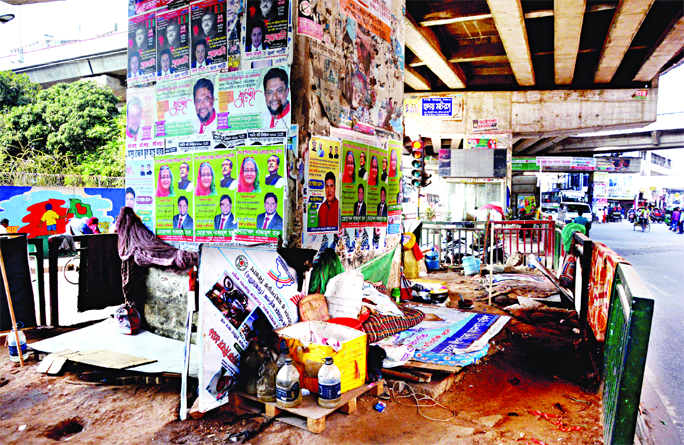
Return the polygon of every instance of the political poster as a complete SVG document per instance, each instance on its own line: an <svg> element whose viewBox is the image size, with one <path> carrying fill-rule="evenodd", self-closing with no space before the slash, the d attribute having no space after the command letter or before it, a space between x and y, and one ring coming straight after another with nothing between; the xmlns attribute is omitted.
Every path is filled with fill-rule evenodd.
<svg viewBox="0 0 684 445"><path fill-rule="evenodd" d="M144 225L154 232L154 163L153 158L145 160L126 160L125 185L125 206L133 209L136 214L140 217Z"/></svg>
<svg viewBox="0 0 684 445"><path fill-rule="evenodd" d="M399 225L401 221L403 199L402 194L401 165L401 160L403 145L402 141L392 140L388 140L387 146L388 158L388 195L387 199L388 203L388 234L394 234L399 233Z"/></svg>
<svg viewBox="0 0 684 445"><path fill-rule="evenodd" d="M153 131L155 124L155 87L147 87L145 88L128 88L126 102L126 140L127 148L136 149L138 146L137 142L150 141L154 140L154 135Z"/></svg>
<svg viewBox="0 0 684 445"><path fill-rule="evenodd" d="M184 136L196 133L195 128L195 122L198 121L196 112L197 106L195 106L193 99L193 86L196 82L190 79L184 79L156 85L156 109L155 138L163 138Z"/></svg>
<svg viewBox="0 0 684 445"><path fill-rule="evenodd" d="M340 219L340 158L339 154L340 148L340 142L332 139L317 137L313 137L310 142L307 175L308 202L306 232L310 234L327 233L339 233Z"/></svg>
<svg viewBox="0 0 684 445"><path fill-rule="evenodd" d="M284 145L278 146L261 146L241 147L237 150L239 170L237 181L233 183L236 191L235 204L235 212L238 218L238 229L234 232L233 239L237 241L252 242L277 242L279 236L283 235L284 189L286 180L283 176L285 171L284 158Z"/></svg>
<svg viewBox="0 0 684 445"><path fill-rule="evenodd" d="M184 78L189 76L190 71L190 53L189 46L190 42L189 25L189 8L185 7L165 12L158 12L156 16L157 24L157 82Z"/></svg>
<svg viewBox="0 0 684 445"><path fill-rule="evenodd" d="M342 177L341 202L341 226L344 228L360 228L366 226L367 204L366 200L368 172L366 162L368 154L368 146L364 144L352 141L343 140L341 150L343 157L341 160Z"/></svg>
<svg viewBox="0 0 684 445"><path fill-rule="evenodd" d="M156 41L155 12L149 13L140 15L129 18L128 27L128 64L127 69L128 85L133 85L156 78L156 66L157 62L156 51Z"/></svg>
<svg viewBox="0 0 684 445"><path fill-rule="evenodd" d="M297 279L281 256L273 249L222 247L203 244L201 248L199 271L200 300L199 315L200 360L199 383L199 410L205 412L228 402L228 391L238 384L240 356L247 348L250 340L278 328L291 325L298 321L297 303L305 295L297 291Z"/></svg>
<svg viewBox="0 0 684 445"><path fill-rule="evenodd" d="M233 167L236 163L236 149L228 149L224 150L194 153L194 177L198 179L194 190L195 200L195 225L196 235L195 242L227 242L231 241L233 231L238 228L238 221L233 209L236 187L231 187L236 181L232 174Z"/></svg>
<svg viewBox="0 0 684 445"><path fill-rule="evenodd" d="M368 2L360 0L340 0L340 13L357 22L363 28L369 30L372 34L381 38L387 42L391 42L392 31L391 26L391 0L376 0Z"/></svg>
<svg viewBox="0 0 684 445"><path fill-rule="evenodd" d="M317 9L318 2L314 0L297 0L299 5L298 10L298 22L297 31L299 35L303 35L314 38L315 40L322 41L323 37L323 29Z"/></svg>
<svg viewBox="0 0 684 445"><path fill-rule="evenodd" d="M212 135L208 134L206 135L196 135L174 138L167 138L166 141L165 154L190 153L209 151L213 149L213 140Z"/></svg>
<svg viewBox="0 0 684 445"><path fill-rule="evenodd" d="M135 0L135 15L139 14L165 6L172 2L169 0Z"/></svg>
<svg viewBox="0 0 684 445"><path fill-rule="evenodd" d="M388 167L387 150L370 145L368 153L369 163L367 199L367 226L372 227L386 227L388 215L388 203L387 199L388 185Z"/></svg>
<svg viewBox="0 0 684 445"><path fill-rule="evenodd" d="M161 239L169 241L194 241L194 208L193 191L196 185L190 175L193 170L192 154L162 155L157 157L154 164L155 178L155 200L156 234Z"/></svg>
<svg viewBox="0 0 684 445"><path fill-rule="evenodd" d="M290 0L247 0L246 31L243 41L245 60L260 59L275 56L285 56L289 53L288 48L292 35Z"/></svg>
<svg viewBox="0 0 684 445"><path fill-rule="evenodd" d="M228 53L226 32L228 8L231 8L231 16L233 27L237 21L236 3L239 10L239 0L227 3L226 0L203 0L191 4L190 8L192 44L191 51L191 76L207 72L218 71L227 68Z"/></svg>
<svg viewBox="0 0 684 445"><path fill-rule="evenodd" d="M277 128L290 129L291 123L289 78L290 70L289 65L258 70L250 70L228 73L216 74L218 86L218 131L266 128Z"/></svg>

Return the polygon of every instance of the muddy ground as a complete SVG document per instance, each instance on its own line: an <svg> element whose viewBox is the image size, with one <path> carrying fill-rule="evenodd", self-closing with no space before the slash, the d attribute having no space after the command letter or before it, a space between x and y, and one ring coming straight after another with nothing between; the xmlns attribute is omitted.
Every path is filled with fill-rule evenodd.
<svg viewBox="0 0 684 445"><path fill-rule="evenodd" d="M296 444L457 444L603 444L600 414L600 398L590 370L577 359L576 351L549 351L537 344L526 344L506 329L493 340L492 354L475 365L464 368L455 384L437 399L445 408L402 406L392 399L382 414L373 408L378 399L369 394L359 397L357 411L348 415L336 412L328 416L325 432L314 434L275 420L244 443L271 445ZM128 380L123 386L87 380L101 380L102 375L92 373L94 368L69 364L61 375L49 376L37 372L38 361L31 359L23 369L10 361L5 345L0 356L0 376L7 380L0 390L0 435L2 444L49 444L66 441L77 444L197 444L232 443L229 439L231 433L258 427L264 418L243 419L237 416L242 413L229 406L209 412L202 419L178 420L180 378L163 378L160 383ZM540 418L534 411L561 417ZM412 405L410 399L401 399L401 404ZM47 331L28 337L45 337Z"/></svg>

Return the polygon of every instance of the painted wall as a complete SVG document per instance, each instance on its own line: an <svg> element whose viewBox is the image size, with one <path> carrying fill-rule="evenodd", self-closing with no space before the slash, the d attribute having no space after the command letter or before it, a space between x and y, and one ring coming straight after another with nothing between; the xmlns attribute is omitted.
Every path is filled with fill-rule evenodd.
<svg viewBox="0 0 684 445"><path fill-rule="evenodd" d="M1 186L0 191L0 219L6 218L10 221L8 231L12 233L27 233L30 238L64 233L66 224L74 217L98 217L101 231L108 231L110 224L118 214L120 209L124 204L124 189L80 188L61 187L57 188ZM56 213L59 217L56 223L56 231L48 231L48 227L41 219L46 212L46 206Z"/></svg>

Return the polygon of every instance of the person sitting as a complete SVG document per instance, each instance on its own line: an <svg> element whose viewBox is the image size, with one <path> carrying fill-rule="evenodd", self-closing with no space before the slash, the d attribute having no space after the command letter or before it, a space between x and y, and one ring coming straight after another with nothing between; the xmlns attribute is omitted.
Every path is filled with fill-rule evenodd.
<svg viewBox="0 0 684 445"><path fill-rule="evenodd" d="M591 227L591 222L583 216L584 211L580 210L578 212L578 216L571 221L574 223L585 225L584 226L586 230L586 235L589 236L589 231Z"/></svg>

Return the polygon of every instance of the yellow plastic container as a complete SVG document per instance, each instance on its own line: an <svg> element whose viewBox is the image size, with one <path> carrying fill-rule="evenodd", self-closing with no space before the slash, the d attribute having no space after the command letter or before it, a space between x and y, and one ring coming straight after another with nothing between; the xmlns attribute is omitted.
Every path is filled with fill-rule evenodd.
<svg viewBox="0 0 684 445"><path fill-rule="evenodd" d="M367 337L364 332L345 326L326 322L311 321L309 322L302 322L276 330L276 334L287 343L294 364L300 372L302 387L306 388L313 393L318 393L318 372L324 363L325 357L332 357L336 366L341 370L341 392L343 393L361 386L366 382L366 363ZM325 338L338 340L341 344L341 348L337 352L333 347L312 342L312 336L315 333Z"/></svg>

